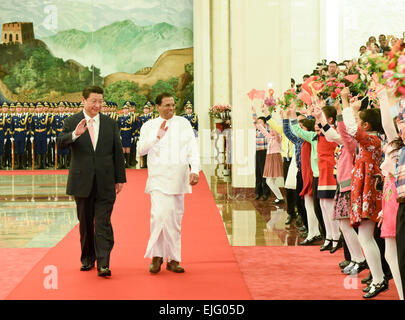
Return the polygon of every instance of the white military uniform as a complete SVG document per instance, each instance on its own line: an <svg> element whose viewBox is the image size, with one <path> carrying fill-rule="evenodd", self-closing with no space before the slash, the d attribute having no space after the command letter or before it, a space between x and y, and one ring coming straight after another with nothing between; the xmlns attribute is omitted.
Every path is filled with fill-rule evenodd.
<svg viewBox="0 0 405 320"><path fill-rule="evenodd" d="M141 128L138 148L140 155L148 155L148 178L145 193L151 193L151 210L150 237L146 252L145 258L161 257L181 262L181 225L184 209L184 194L191 193L193 189L189 183L190 165L192 173L198 174L200 170L200 158L198 145L192 127L187 119L178 116L174 116L166 122L167 132L160 141L157 137L159 129L164 120L160 117L148 121Z"/></svg>

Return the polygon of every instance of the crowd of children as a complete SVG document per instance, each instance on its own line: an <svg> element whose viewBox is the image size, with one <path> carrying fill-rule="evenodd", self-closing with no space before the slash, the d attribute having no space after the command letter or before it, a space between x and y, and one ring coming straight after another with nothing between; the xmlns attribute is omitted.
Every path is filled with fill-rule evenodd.
<svg viewBox="0 0 405 320"><path fill-rule="evenodd" d="M388 289L390 278L394 280L400 299L404 299L405 261L405 113L404 107L405 97L395 93L395 89L386 85L374 74L371 82L378 99L372 104L366 105L346 86L339 91L339 96L334 99L323 99L321 95L312 95L312 103L303 108L297 108L297 103L293 100L285 110L279 110L283 123L281 127L267 123L270 117L257 118L256 110L252 107L254 122L257 130L256 140L267 139L267 153L262 176L276 197L274 204L282 203L284 199L276 180L283 177L280 145L283 135L290 140L295 150L296 194L295 203L307 231L305 240L300 245L309 245L321 239L325 240L319 250L334 253L341 247L345 246L345 261L339 263L343 274L356 275L369 268L369 276L361 281L368 284L364 289L364 298L371 298ZM388 263L389 271L384 270L384 263ZM386 242L384 246L380 246L381 240ZM402 41L402 51L403 55L404 46Z"/></svg>

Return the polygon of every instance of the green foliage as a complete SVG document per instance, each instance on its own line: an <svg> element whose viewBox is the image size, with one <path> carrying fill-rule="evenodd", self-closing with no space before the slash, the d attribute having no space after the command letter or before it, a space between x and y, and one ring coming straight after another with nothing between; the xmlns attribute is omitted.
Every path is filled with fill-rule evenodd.
<svg viewBox="0 0 405 320"><path fill-rule="evenodd" d="M99 69L93 67L90 69L71 62L64 62L62 59L54 57L45 47L36 45L20 45L19 47L9 48L9 51L14 51L17 55L19 50L19 60L6 64L9 68L8 75L4 77L3 82L15 93L25 95L27 99L39 99L46 96L52 91L64 94L81 91L86 86L93 84L93 71L94 73L94 83L101 86L103 82Z"/></svg>
<svg viewBox="0 0 405 320"><path fill-rule="evenodd" d="M158 80L152 87L152 89L150 95L151 98L154 102L158 95L164 92L171 94L175 97L176 93L176 88L178 84L178 78L171 78L170 80L166 81L162 80Z"/></svg>
<svg viewBox="0 0 405 320"><path fill-rule="evenodd" d="M105 88L104 93L104 97L106 101L115 102L120 107L127 101L132 101L136 103L136 107L139 112L148 100L146 96L139 94L139 87L136 83L129 81L119 81L112 84Z"/></svg>

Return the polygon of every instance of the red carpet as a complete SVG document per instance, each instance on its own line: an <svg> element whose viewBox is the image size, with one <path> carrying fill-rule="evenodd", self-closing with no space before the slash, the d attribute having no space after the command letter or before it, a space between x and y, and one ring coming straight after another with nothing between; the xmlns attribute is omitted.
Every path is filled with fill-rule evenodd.
<svg viewBox="0 0 405 320"><path fill-rule="evenodd" d="M24 175L64 175L68 174L68 170L7 170L9 171L2 170L1 172L0 170L0 175L8 176L15 175L13 176Z"/></svg>
<svg viewBox="0 0 405 320"><path fill-rule="evenodd" d="M148 271L150 260L143 258L149 236L150 198L144 192L147 175L146 170L127 170L128 182L117 199L112 219L115 238L115 246L112 252L111 263L112 277L108 279L97 277L96 269L89 272L80 272L80 250L79 235L77 226L55 247L50 250L12 292L6 299L80 299L91 299L187 300L223 300L247 300L251 298L226 235L222 221L204 176L191 195L186 196L182 238L182 265L187 271L183 274L174 274L163 269L158 275L151 275ZM53 277L57 289L45 289L50 274L45 271L51 266L55 267ZM42 174L52 174L48 170Z"/></svg>
<svg viewBox="0 0 405 320"><path fill-rule="evenodd" d="M341 272L338 265L344 258L342 249L334 254L319 251L319 246L297 247L291 246L289 247L233 247L234 252L245 280L253 299L262 300L364 300L362 290L365 286L360 281L368 275L368 269L361 272L357 278L349 278ZM390 289L380 294L374 300L399 300L398 294L392 279L389 284Z"/></svg>
<svg viewBox="0 0 405 320"><path fill-rule="evenodd" d="M45 255L50 249L48 248L0 248L1 273L0 280L0 300L4 300L9 294L26 275Z"/></svg>

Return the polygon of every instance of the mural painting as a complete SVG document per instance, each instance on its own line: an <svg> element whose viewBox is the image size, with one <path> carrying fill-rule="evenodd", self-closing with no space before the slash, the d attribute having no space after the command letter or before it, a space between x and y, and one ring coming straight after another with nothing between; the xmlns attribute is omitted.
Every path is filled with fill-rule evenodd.
<svg viewBox="0 0 405 320"><path fill-rule="evenodd" d="M162 0L136 0L130 1L118 0L59 0L47 1L33 0L23 1L3 0L0 5L0 24L2 28L0 50L0 100L12 102L63 101L80 102L82 88L92 84L105 87L105 99L120 106L126 101L134 101L139 111L147 101L154 100L157 94L164 90L175 95L179 113L183 108L183 103L188 100L193 100L194 85L193 80L193 0L166 1Z"/></svg>

